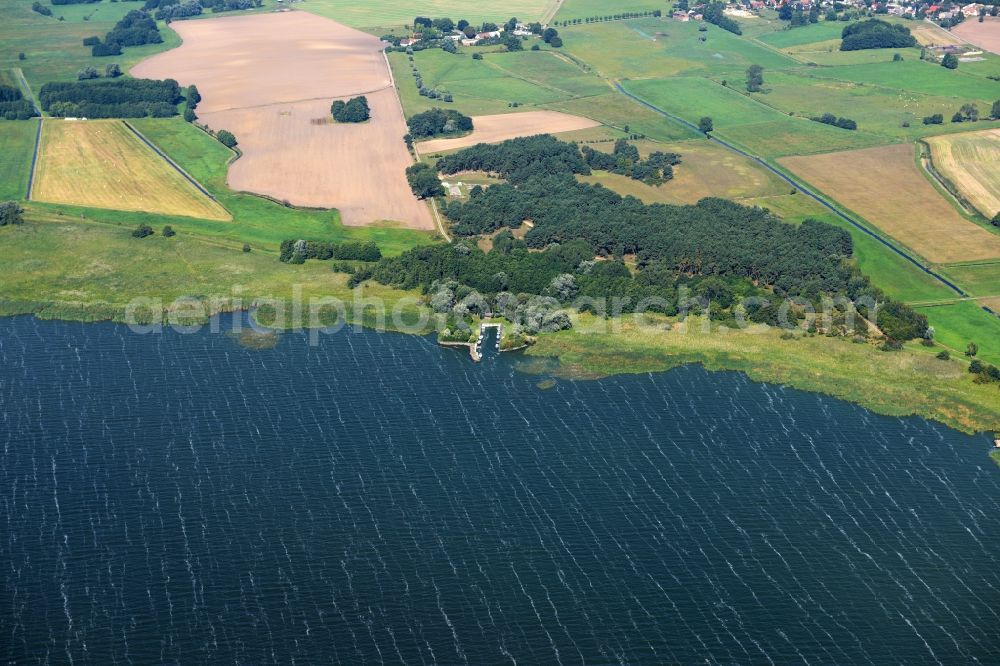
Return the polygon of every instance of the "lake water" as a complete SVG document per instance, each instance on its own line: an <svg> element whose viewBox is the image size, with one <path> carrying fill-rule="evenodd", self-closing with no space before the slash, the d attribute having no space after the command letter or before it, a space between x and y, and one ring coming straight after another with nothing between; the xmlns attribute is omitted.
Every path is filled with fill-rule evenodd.
<svg viewBox="0 0 1000 666"><path fill-rule="evenodd" d="M369 663L892 664L1000 662L1000 470L987 458L988 436L970 437L920 419L882 418L850 404L690 366L667 373L536 387L541 378L516 371L517 355L504 355L473 365L464 349L442 349L423 337L343 331L311 349L302 335L285 335L273 350L248 351L223 334L137 336L121 326L0 319L0 663L148 664L159 663Z"/></svg>

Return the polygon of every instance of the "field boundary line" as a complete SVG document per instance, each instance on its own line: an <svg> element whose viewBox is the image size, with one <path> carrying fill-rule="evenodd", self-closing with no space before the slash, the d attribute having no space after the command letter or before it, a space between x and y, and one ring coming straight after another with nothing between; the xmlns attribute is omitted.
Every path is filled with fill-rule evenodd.
<svg viewBox="0 0 1000 666"><path fill-rule="evenodd" d="M714 141L728 149L755 161L804 194L822 205L860 231L871 237L925 273L933 277L962 297L971 297L962 288L947 278L926 266L915 257L884 237L840 210L824 197L814 191L802 181L784 172L763 159L724 140L710 135L709 140ZM620 92L668 118L696 130L698 129L694 124L671 114L626 90L617 80L614 85ZM988 306L980 305L982 309L991 315L1000 316Z"/></svg>
<svg viewBox="0 0 1000 666"><path fill-rule="evenodd" d="M989 222L989 218L965 197L961 193L954 183L936 168L933 157L933 146L923 138L919 138L917 143L921 150L917 158L926 176L929 176L931 180L942 188L947 194L963 211L966 215Z"/></svg>
<svg viewBox="0 0 1000 666"><path fill-rule="evenodd" d="M29 171L27 187L25 197L25 201L31 201L31 196L36 175L42 128L43 118L39 117L35 135L34 148L32 156L31 166Z"/></svg>
<svg viewBox="0 0 1000 666"><path fill-rule="evenodd" d="M124 118L121 123L128 129L147 146L151 149L191 184L200 192L216 203L225 210L227 214L231 214L216 198L212 193L211 193L174 161L150 141Z"/></svg>

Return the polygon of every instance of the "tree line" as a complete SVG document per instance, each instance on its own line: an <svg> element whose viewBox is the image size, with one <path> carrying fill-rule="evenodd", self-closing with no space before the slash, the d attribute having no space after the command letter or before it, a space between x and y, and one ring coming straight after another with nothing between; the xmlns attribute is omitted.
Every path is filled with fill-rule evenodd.
<svg viewBox="0 0 1000 666"><path fill-rule="evenodd" d="M184 0L146 0L144 9L148 11L155 10L155 19L168 21L202 14L204 10L209 10L214 13L227 11L244 10L261 7L263 0Z"/></svg>
<svg viewBox="0 0 1000 666"><path fill-rule="evenodd" d="M653 152L645 159L641 159L638 149L624 139L617 139L611 154L584 146L581 150L584 162L592 169L607 171L639 180L651 185L658 185L673 178L673 167L681 163L680 155L676 153Z"/></svg>
<svg viewBox="0 0 1000 666"><path fill-rule="evenodd" d="M727 3L714 1L707 4L703 10L703 19L707 22L723 29L737 35L741 35L742 31L739 23L723 13Z"/></svg>
<svg viewBox="0 0 1000 666"><path fill-rule="evenodd" d="M281 241L279 260L286 263L301 264L310 258L322 261L333 259L337 260L371 262L379 261L382 257L381 252L374 241L360 242L362 241L335 243L298 239Z"/></svg>
<svg viewBox="0 0 1000 666"><path fill-rule="evenodd" d="M336 122L345 123L358 123L367 121L370 117L370 108L366 96L358 96L345 101L341 100L337 100L332 103L331 110L331 115Z"/></svg>
<svg viewBox="0 0 1000 666"><path fill-rule="evenodd" d="M857 130L857 124L854 120L842 117L838 117L830 113L823 113L821 116L811 117L810 120L848 130Z"/></svg>
<svg viewBox="0 0 1000 666"><path fill-rule="evenodd" d="M54 116L67 117L111 118L167 117L177 115L177 104L182 100L181 89L174 79L161 80L118 78L100 80L92 82L50 82L43 85L38 96L42 109Z"/></svg>
<svg viewBox="0 0 1000 666"><path fill-rule="evenodd" d="M439 108L433 108L427 111L413 115L407 121L409 133L413 138L422 138L453 134L471 131L473 127L472 118L452 109L447 110Z"/></svg>

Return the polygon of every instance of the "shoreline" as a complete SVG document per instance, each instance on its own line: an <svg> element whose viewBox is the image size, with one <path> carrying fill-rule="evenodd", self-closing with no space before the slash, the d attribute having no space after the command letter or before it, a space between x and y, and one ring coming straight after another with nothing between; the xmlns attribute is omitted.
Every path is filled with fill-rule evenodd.
<svg viewBox="0 0 1000 666"><path fill-rule="evenodd" d="M567 380L597 380L617 375L665 372L680 366L698 364L710 371L731 371L743 373L754 382L774 384L843 400L884 416L906 417L916 416L939 423L967 434L1000 432L1000 394L996 386L975 384L960 360L938 361L933 356L940 346L923 351L917 344L895 352L881 352L871 346L818 336L799 335L782 340L780 330L766 327L752 330L698 332L693 325L683 336L676 325L671 331L637 332L631 324L612 319L606 326L620 329L614 332L594 332L587 329L596 323L590 315L574 315L574 328L537 336L534 344L500 351L522 351L526 362L551 360L557 364L549 374ZM107 310L102 312L90 311L90 316L65 317L65 311L49 317L25 309L15 313L9 308L10 302L0 299L0 317L29 316L41 321L127 324ZM468 347L472 361L477 361L475 343L433 340L441 347ZM356 318L348 318L343 325L378 331L377 327ZM207 324L213 316L238 312L250 313L251 307L221 309L199 323ZM406 335L427 335L434 332L431 326L419 332L395 330L390 326L383 330ZM75 314L84 315L87 311L83 304ZM291 331L293 326L273 330Z"/></svg>

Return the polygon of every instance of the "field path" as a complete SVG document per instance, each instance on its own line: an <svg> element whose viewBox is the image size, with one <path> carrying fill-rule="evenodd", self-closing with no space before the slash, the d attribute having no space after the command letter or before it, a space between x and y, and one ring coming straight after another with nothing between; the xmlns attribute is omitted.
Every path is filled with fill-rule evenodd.
<svg viewBox="0 0 1000 666"><path fill-rule="evenodd" d="M308 12L292 11L195 21L176 21L172 26L184 40L180 47L144 60L131 70L132 75L151 78L174 78L183 85L196 84L203 98L197 109L200 121L215 130L226 129L236 134L243 156L231 164L227 182L232 189L265 195L300 206L338 209L345 225L364 225L384 221L398 222L412 228L430 230L436 227L428 207L413 196L405 179L405 169L413 160L401 137L408 132L380 39ZM372 111L371 121L355 124L333 124L328 114L331 101L366 94Z"/></svg>

